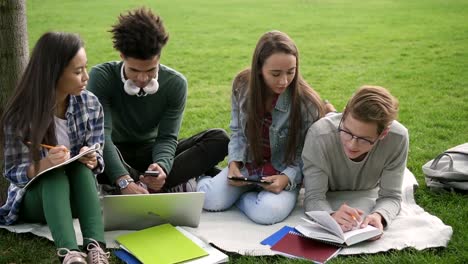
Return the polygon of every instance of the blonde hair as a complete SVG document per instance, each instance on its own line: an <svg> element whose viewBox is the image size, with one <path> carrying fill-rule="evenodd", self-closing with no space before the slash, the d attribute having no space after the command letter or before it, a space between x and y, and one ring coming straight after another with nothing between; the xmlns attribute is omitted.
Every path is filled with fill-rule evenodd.
<svg viewBox="0 0 468 264"><path fill-rule="evenodd" d="M359 88L347 104L343 116L343 120L350 113L354 118L364 122L371 122L377 124L377 131L379 135L383 130L391 124L391 122L397 118L399 104L397 99L393 96L390 93L387 89L379 86L374 86L366 85Z"/></svg>

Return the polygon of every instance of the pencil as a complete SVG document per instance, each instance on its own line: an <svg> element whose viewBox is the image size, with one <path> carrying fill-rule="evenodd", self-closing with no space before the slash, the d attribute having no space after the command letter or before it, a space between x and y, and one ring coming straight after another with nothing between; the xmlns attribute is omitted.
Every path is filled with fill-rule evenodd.
<svg viewBox="0 0 468 264"><path fill-rule="evenodd" d="M49 145L45 144L41 144L39 145L45 148L50 149L54 148L54 146Z"/></svg>
<svg viewBox="0 0 468 264"><path fill-rule="evenodd" d="M41 146L47 149L51 149L55 147L56 146L53 146L45 144L38 144ZM28 141L27 143L26 141L26 143L31 145L32 143ZM69 152L68 148L67 150L66 148L66 152Z"/></svg>
<svg viewBox="0 0 468 264"><path fill-rule="evenodd" d="M354 214L350 214L354 221L355 220L357 222L358 222ZM344 204L345 205L347 205L346 201Z"/></svg>

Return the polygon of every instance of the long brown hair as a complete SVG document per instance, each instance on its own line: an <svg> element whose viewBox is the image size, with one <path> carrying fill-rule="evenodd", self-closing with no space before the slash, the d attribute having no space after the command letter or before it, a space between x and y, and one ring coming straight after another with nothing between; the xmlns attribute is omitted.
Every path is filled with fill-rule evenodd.
<svg viewBox="0 0 468 264"><path fill-rule="evenodd" d="M289 131L285 157L284 161L287 165L294 163L297 154L296 149L297 145L301 143L301 132L304 120L301 112L305 110L311 119L316 120L324 115L324 107L319 95L306 83L300 74L299 69L299 55L297 47L289 36L283 32L275 31L271 31L264 34L259 40L254 51L250 72L250 78L248 87L247 98L244 110L248 113L246 128L247 139L254 162L258 165L263 164L262 140L261 125L259 121L263 118L268 90L267 86L262 75L262 68L266 60L272 55L278 53L283 53L292 55L296 57L296 73L288 89L291 95L291 115L289 119ZM315 106L314 113L309 107L311 104Z"/></svg>
<svg viewBox="0 0 468 264"><path fill-rule="evenodd" d="M29 141L30 149L38 151L30 151L30 159L37 164L40 161L39 144L43 143L51 145L57 145L57 140L55 134L54 114L56 107L56 88L58 81L64 70L83 45L82 41L77 34L57 32L47 32L41 36L34 48L31 57L23 75L3 111L0 123L1 127L0 134L1 149L4 150L6 138L5 132L7 126L19 140L24 142ZM21 147L15 143L14 147Z"/></svg>

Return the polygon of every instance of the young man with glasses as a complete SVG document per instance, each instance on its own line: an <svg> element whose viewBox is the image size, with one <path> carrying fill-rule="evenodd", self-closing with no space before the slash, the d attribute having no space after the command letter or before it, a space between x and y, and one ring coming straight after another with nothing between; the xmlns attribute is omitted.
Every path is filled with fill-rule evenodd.
<svg viewBox="0 0 468 264"><path fill-rule="evenodd" d="M389 225L399 212L401 200L401 187L406 164L408 149L408 133L406 128L396 120L398 109L398 101L385 88L374 86L362 86L354 95L348 103L343 113L337 113L323 118L312 125L309 129L302 154L305 191L304 207L306 211L328 211L344 231L349 231L360 224L361 228L371 224L381 230ZM361 209L351 207L344 203L338 208L332 208L326 197L327 191L348 191L369 190L378 188L378 195L375 205L366 217Z"/></svg>

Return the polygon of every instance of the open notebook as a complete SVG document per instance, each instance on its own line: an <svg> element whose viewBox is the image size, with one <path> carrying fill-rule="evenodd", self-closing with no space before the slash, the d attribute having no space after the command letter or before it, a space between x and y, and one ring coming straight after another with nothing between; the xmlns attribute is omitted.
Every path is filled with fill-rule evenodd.
<svg viewBox="0 0 468 264"><path fill-rule="evenodd" d="M100 145L101 144L97 143L92 146L89 147L89 149L76 155L72 157L66 161L51 167L38 173L36 177L33 178L23 187L26 188L29 186L37 179L42 175L49 171L62 166L69 164L88 154L98 150L100 149Z"/></svg>
<svg viewBox="0 0 468 264"><path fill-rule="evenodd" d="M322 211L311 211L305 213L311 220L303 218L306 223L297 226L294 228L306 237L341 246L349 246L369 239L382 234L381 230L370 225L364 228L358 228L344 233L336 221L330 216L328 212Z"/></svg>

